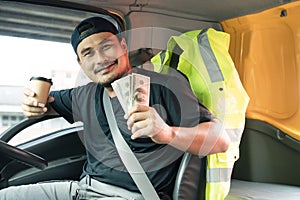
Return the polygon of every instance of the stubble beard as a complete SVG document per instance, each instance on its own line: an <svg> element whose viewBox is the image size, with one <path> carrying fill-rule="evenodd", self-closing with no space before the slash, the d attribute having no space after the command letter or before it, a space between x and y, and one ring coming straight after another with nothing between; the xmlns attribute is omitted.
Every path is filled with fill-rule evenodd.
<svg viewBox="0 0 300 200"><path fill-rule="evenodd" d="M108 88L112 88L112 85L111 84L116 80L117 80L123 76L117 75L110 77L105 81L100 81L99 79L98 84L99 84L103 86L104 87Z"/></svg>

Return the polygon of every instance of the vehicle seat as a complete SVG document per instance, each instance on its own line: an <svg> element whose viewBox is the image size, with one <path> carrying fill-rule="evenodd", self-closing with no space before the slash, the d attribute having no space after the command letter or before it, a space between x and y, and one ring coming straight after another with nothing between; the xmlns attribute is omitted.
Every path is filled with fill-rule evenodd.
<svg viewBox="0 0 300 200"><path fill-rule="evenodd" d="M238 199L251 200L255 199L264 200L299 200L300 198L300 187L288 185L269 183L256 182L233 179L232 179L231 188L229 193L225 200L240 200Z"/></svg>
<svg viewBox="0 0 300 200"><path fill-rule="evenodd" d="M206 157L200 158L198 157L200 156L193 155L189 153L185 153L183 157L180 165L178 170L175 184L173 192L173 199L176 200L204 200L205 198L205 192L206 178L205 174L206 170Z"/></svg>

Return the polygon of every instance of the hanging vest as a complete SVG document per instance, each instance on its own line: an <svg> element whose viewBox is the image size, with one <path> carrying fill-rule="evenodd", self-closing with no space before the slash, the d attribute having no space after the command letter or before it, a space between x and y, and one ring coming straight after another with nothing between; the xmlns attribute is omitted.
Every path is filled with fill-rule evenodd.
<svg viewBox="0 0 300 200"><path fill-rule="evenodd" d="M167 46L167 50L160 52L151 59L154 66L154 71L162 73L170 73L172 68L178 70L186 76L194 93L202 104L206 106L223 124L227 133L231 140L229 148L226 152L207 155L206 184L206 193L205 191L206 200L223 200L227 195L229 191L232 171L235 162L239 157L239 146L245 123L245 114L249 98L242 85L233 62L228 52L230 39L229 34L209 28L210 29L196 30L187 32L179 36L172 36L169 40ZM203 151L208 153L209 149L203 149Z"/></svg>

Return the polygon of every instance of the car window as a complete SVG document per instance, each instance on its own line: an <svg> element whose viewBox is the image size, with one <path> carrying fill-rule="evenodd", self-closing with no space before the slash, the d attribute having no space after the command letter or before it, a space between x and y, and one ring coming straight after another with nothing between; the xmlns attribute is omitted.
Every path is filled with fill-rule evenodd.
<svg viewBox="0 0 300 200"><path fill-rule="evenodd" d="M52 79L53 83L51 90L74 87L78 76L80 67L78 66L75 55L70 45L66 43L55 42L7 36L0 36L0 40L1 46L0 51L3 69L1 70L0 77L0 89L2 94L0 98L0 127L2 132L13 125L24 119L21 107L21 103L23 94L23 89L29 84L29 79L33 76L44 76ZM46 121L38 124L25 131L29 134L18 134L16 138L10 143L14 144L18 144L47 133L66 126L70 126L64 119L55 119L50 121ZM41 130L47 130L42 132Z"/></svg>
<svg viewBox="0 0 300 200"><path fill-rule="evenodd" d="M13 145L15 146L29 141L38 138L38 137L53 133L56 131L72 127L78 125L76 124L71 124L62 118L53 118L55 119L51 119L37 123L23 130L13 137L8 143L8 144Z"/></svg>
<svg viewBox="0 0 300 200"><path fill-rule="evenodd" d="M84 84L90 81L79 68L76 55L70 43L70 36L76 24L83 19L93 16L101 16L106 18L116 25L121 30L125 30L125 21L121 14L113 10L106 10L99 8L88 7L88 8L75 6L73 8L70 3L64 7L57 7L50 5L36 4L27 2L15 1L0 1L1 13L0 24L1 22L0 38L1 48L0 46L1 64L2 64L0 76L0 134L12 126L24 119L21 105L24 87L28 87L30 78L34 76L41 76L52 79L53 84L50 90L56 90L70 88ZM17 134L9 143L16 145L71 125L61 118L41 122Z"/></svg>
<svg viewBox="0 0 300 200"><path fill-rule="evenodd" d="M0 1L1 11L1 23L5 25L0 32L0 41L1 45L0 50L1 59L0 88L0 134L25 118L22 111L21 105L24 87L29 86L29 81L32 76L41 76L52 79L53 84L51 90L71 88L88 82L89 80L82 72L78 64L76 55L70 43L70 37L73 29L77 22L87 17L102 14L75 10L41 6L32 4L27 4L20 2ZM40 136L72 125L67 122L64 119L60 118L45 121L28 128L15 136L9 143L15 145L25 142Z"/></svg>

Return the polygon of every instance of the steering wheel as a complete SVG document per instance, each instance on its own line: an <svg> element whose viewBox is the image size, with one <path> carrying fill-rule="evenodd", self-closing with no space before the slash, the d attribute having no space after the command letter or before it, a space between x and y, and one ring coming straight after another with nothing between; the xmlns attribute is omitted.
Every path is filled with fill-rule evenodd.
<svg viewBox="0 0 300 200"><path fill-rule="evenodd" d="M48 166L48 162L44 159L35 154L8 144L5 142L1 140L0 141L0 154L21 162L33 167L35 167L42 170Z"/></svg>

